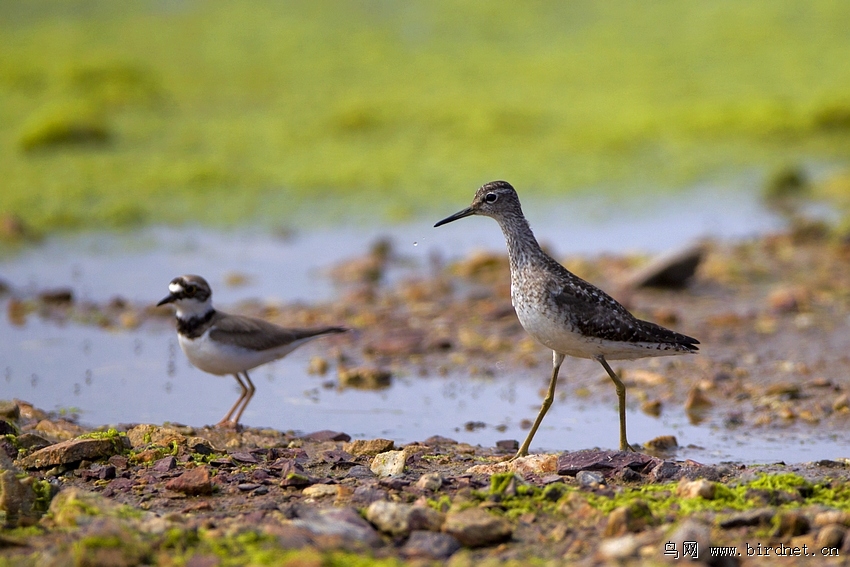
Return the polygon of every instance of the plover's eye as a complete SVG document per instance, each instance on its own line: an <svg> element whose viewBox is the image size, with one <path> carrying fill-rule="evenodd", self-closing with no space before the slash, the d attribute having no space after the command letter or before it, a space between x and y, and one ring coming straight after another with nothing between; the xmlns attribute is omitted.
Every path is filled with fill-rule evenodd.
<svg viewBox="0 0 850 567"><path fill-rule="evenodd" d="M485 202L489 203L493 203L497 201L498 197L498 194L494 193L489 193L484 197Z"/></svg>
<svg viewBox="0 0 850 567"><path fill-rule="evenodd" d="M191 296L195 294L197 290L197 286L193 284L189 284L185 289L186 293Z"/></svg>

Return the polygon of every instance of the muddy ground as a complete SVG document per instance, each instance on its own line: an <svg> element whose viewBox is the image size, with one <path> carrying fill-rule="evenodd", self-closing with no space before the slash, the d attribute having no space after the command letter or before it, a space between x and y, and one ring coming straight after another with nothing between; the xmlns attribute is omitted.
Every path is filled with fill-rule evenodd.
<svg viewBox="0 0 850 567"><path fill-rule="evenodd" d="M399 563L469 565L490 561L529 564L664 563L695 554L708 562L713 545L732 557L712 559L715 564L757 564L769 554L773 564L843 563L850 554L850 464L845 432L850 421L850 244L817 226L804 226L789 233L733 244L706 243L696 275L681 289L634 288L627 280L648 259L636 257L560 258L568 268L609 291L637 315L699 338L700 355L619 364L631 401L649 413L682 406L694 417L740 430L835 433L835 459L809 463L707 465L677 460L672 439L660 439L634 454L593 450L565 452L506 463L515 444L476 448L444 438L426 438L402 448L387 440L353 441L344 432L324 431L302 436L268 430L127 424L112 432L94 432L21 402L4 404L3 501L7 526L0 534L0 565L221 565L264 564L327 565ZM333 339L332 357L311 361L313 371L336 370L338 381L366 386L398 371L423 374L461 367L471 374L496 372L494 360L541 374L541 389L549 373L550 354L526 336L511 309L507 263L503 254L478 254L452 265L435 264L430 277L387 284L383 275L395 258L390 246L377 245L373 253L335 268L341 299L326 305L276 307L248 302L239 311L291 326L345 322L357 331ZM170 312L118 301L103 306L77 305L71 298L49 295L7 300L8 316L83 320L128 329L169 320ZM609 399L611 382L603 377L586 385L588 398Z"/></svg>

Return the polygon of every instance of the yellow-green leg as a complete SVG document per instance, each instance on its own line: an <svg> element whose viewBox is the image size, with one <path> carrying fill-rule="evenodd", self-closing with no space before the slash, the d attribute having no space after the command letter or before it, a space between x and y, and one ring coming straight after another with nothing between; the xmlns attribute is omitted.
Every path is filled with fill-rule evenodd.
<svg viewBox="0 0 850 567"><path fill-rule="evenodd" d="M627 441L626 428L626 390L625 386L601 354L595 358L605 369L614 383L617 393L619 409L620 429L620 451L636 451Z"/></svg>
<svg viewBox="0 0 850 567"><path fill-rule="evenodd" d="M554 394L560 367L565 357L563 355L553 351L553 370L546 396L543 401L541 408L535 421L527 437L519 449L517 453L511 460L528 455L529 446L538 428L554 399Z"/></svg>

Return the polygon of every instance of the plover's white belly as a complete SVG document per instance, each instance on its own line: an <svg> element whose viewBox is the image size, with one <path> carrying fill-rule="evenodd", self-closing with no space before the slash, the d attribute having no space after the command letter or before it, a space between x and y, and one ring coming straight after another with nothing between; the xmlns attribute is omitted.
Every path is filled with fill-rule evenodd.
<svg viewBox="0 0 850 567"><path fill-rule="evenodd" d="M283 357L308 339L298 341L272 349L257 351L233 345L216 342L209 338L209 330L201 336L195 339L190 339L180 335L179 343L183 351L192 364L200 370L217 375L236 374Z"/></svg>
<svg viewBox="0 0 850 567"><path fill-rule="evenodd" d="M648 357L682 354L681 350L654 342L636 342L614 341L585 336L576 331L572 331L566 323L566 316L559 320L548 317L546 312L539 309L529 308L519 301L515 308L520 322L526 331L540 343L561 354L579 358L594 358L601 355L610 360L634 359Z"/></svg>

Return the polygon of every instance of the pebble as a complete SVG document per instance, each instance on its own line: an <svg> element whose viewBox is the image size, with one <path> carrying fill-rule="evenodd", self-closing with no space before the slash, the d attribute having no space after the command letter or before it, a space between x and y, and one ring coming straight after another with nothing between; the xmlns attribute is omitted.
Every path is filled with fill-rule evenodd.
<svg viewBox="0 0 850 567"><path fill-rule="evenodd" d="M425 559L446 560L461 548L461 544L454 536L444 533L438 533L429 531L417 530L412 532L405 545L401 549L401 553L409 559Z"/></svg>
<svg viewBox="0 0 850 567"><path fill-rule="evenodd" d="M656 482L662 482L673 478L681 471L681 466L674 462L670 461L663 461L651 470L649 474L650 480Z"/></svg>
<svg viewBox="0 0 850 567"><path fill-rule="evenodd" d="M679 483L676 490L677 496L685 498L702 498L708 500L714 500L717 484L705 479L700 479L689 481L682 479Z"/></svg>
<svg viewBox="0 0 850 567"><path fill-rule="evenodd" d="M254 483L241 483L237 485L237 490L244 492L249 492L254 491L262 485Z"/></svg>
<svg viewBox="0 0 850 567"><path fill-rule="evenodd" d="M604 477L601 473L594 471L583 471L578 472L576 475L576 480L580 486L590 488L595 488L604 483Z"/></svg>
<svg viewBox="0 0 850 567"><path fill-rule="evenodd" d="M523 476L530 474L543 475L550 473L556 472L558 467L558 455L534 454L508 461L476 465L469 468L466 472L470 474L479 474L490 475L507 472L514 472Z"/></svg>
<svg viewBox="0 0 850 567"><path fill-rule="evenodd" d="M339 485L323 484L314 484L303 489L302 493L305 497L316 498L321 498L329 496L337 497Z"/></svg>
<svg viewBox="0 0 850 567"><path fill-rule="evenodd" d="M358 547L364 545L371 547L377 547L381 545L382 541L378 533L369 522L362 518L355 509L348 507L344 508L329 508L316 511L310 507L303 518L300 513L298 518L291 520L291 525L305 529L316 536L334 536L325 543L331 548L340 548L337 538L347 539L350 544ZM317 538L317 544L322 548L322 540Z"/></svg>
<svg viewBox="0 0 850 567"><path fill-rule="evenodd" d="M780 513L778 521L773 524L776 526L773 533L774 536L785 537L791 536L792 537L802 535L808 533L810 529L810 523L807 517L801 512L793 510L788 510Z"/></svg>
<svg viewBox="0 0 850 567"><path fill-rule="evenodd" d="M321 430L303 436L303 439L319 442L331 441L340 442L347 442L351 440L351 436L345 433L328 430Z"/></svg>
<svg viewBox="0 0 850 567"><path fill-rule="evenodd" d="M8 419L15 420L19 418L21 414L20 407L16 402L9 400L0 400L0 417Z"/></svg>
<svg viewBox="0 0 850 567"><path fill-rule="evenodd" d="M437 491L442 487L444 480L440 473L434 472L422 474L416 483L417 487L423 490Z"/></svg>
<svg viewBox="0 0 850 567"><path fill-rule="evenodd" d="M442 514L429 507L412 505L403 503L378 500L370 504L366 510L365 517L382 532L397 536L405 536L416 530L439 531L444 521Z"/></svg>
<svg viewBox="0 0 850 567"><path fill-rule="evenodd" d="M162 473L170 471L176 468L177 464L177 459L173 456L168 456L162 458L155 462L151 468L153 471Z"/></svg>
<svg viewBox="0 0 850 567"><path fill-rule="evenodd" d="M402 474L405 466L405 455L404 451L389 451L378 454L373 459L370 468L373 473L380 477L385 477Z"/></svg>
<svg viewBox="0 0 850 567"><path fill-rule="evenodd" d="M736 514L720 522L720 526L725 529L731 529L736 528L770 524L775 513L774 509L762 508L761 509L751 510Z"/></svg>
<svg viewBox="0 0 850 567"><path fill-rule="evenodd" d="M126 437L100 439L95 438L81 439L73 439L54 444L34 452L20 460L20 464L25 468L42 468L77 463L83 460L90 460L105 459L119 452L123 448Z"/></svg>
<svg viewBox="0 0 850 567"><path fill-rule="evenodd" d="M513 529L510 523L503 518L495 516L480 508L471 508L457 512L450 512L447 516L443 527L443 531L453 536L463 545L469 547L477 547L489 545L509 539L512 535Z"/></svg>
<svg viewBox="0 0 850 567"><path fill-rule="evenodd" d="M208 467L204 466L200 466L186 471L179 476L168 481L165 486L166 489L186 494L192 496L213 494L213 484L211 480Z"/></svg>
<svg viewBox="0 0 850 567"><path fill-rule="evenodd" d="M604 532L605 537L612 537L621 536L627 533L633 533L638 532L647 527L652 517L651 511L646 503L641 501L636 501L628 505L615 508L608 516L607 523Z"/></svg>
<svg viewBox="0 0 850 567"><path fill-rule="evenodd" d="M343 444L343 450L355 456L368 455L372 456L389 451L394 450L394 443L392 440L377 438L379 439L361 440L356 440Z"/></svg>
<svg viewBox="0 0 850 567"><path fill-rule="evenodd" d="M827 548L840 548L845 539L847 531L845 527L837 524L830 524L821 528L818 532L816 538L816 549Z"/></svg>

